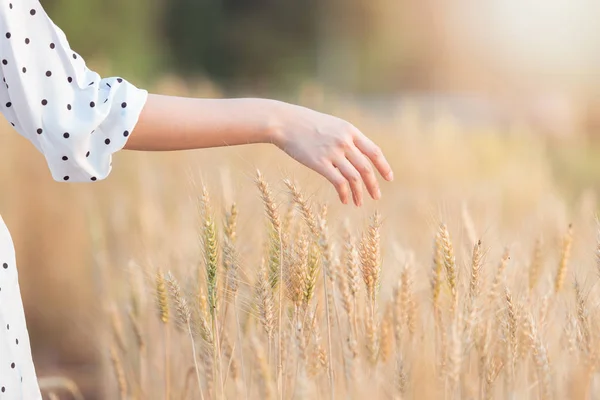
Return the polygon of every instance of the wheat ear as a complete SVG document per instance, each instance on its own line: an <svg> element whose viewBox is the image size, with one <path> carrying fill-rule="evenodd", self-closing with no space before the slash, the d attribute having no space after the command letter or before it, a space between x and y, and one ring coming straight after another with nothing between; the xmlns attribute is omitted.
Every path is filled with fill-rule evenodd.
<svg viewBox="0 0 600 400"><path fill-rule="evenodd" d="M156 272L155 283L157 306L160 320L163 324L164 340L164 363L165 385L165 398L170 400L170 369L169 344L170 342L168 321L169 323L169 316L168 295L164 277L162 272L159 270Z"/></svg>
<svg viewBox="0 0 600 400"><path fill-rule="evenodd" d="M563 244L561 253L561 257L555 281L555 292L558 293L562 289L570 256L572 246L573 238L573 233L572 224L570 224L566 233L563 239Z"/></svg>
<svg viewBox="0 0 600 400"><path fill-rule="evenodd" d="M167 274L166 282L177 312L177 327L182 331L188 333L192 349L192 353L199 391L203 400L204 396L202 389L199 367L197 361L197 356L195 342L192 332L191 325L191 311L187 301L181 292L180 285L169 271Z"/></svg>

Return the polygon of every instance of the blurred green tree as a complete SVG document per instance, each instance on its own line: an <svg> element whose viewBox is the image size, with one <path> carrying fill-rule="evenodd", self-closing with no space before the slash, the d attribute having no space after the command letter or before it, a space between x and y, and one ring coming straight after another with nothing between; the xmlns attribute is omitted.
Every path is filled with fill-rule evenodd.
<svg viewBox="0 0 600 400"><path fill-rule="evenodd" d="M407 0L245 0L44 0L44 5L55 22L65 31L74 50L88 58L99 57L104 73L134 76L142 85L169 71L187 78L205 77L219 84L222 88L240 93L250 89L253 93L287 93L297 88L299 83L315 78L320 82L347 92L370 93L388 93L409 86L418 87L427 77L425 52L426 12L408 4Z"/></svg>
<svg viewBox="0 0 600 400"><path fill-rule="evenodd" d="M101 57L103 62L108 62L105 73L117 74L125 76L134 75L137 80L149 80L163 69L162 56L163 49L160 37L160 32L157 28L161 21L159 12L161 5L158 0L44 0L44 7L55 23L65 31L72 48L86 58Z"/></svg>
<svg viewBox="0 0 600 400"><path fill-rule="evenodd" d="M276 88L292 85L306 77L314 75L316 67L317 19L317 0L253 0L169 0L165 5L165 36L174 69L187 76L202 73L211 77L224 86Z"/></svg>

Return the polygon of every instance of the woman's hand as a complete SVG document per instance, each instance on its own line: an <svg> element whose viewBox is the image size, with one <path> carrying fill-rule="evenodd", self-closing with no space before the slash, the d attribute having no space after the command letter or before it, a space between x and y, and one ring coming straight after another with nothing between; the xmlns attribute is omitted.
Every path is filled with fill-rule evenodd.
<svg viewBox="0 0 600 400"><path fill-rule="evenodd" d="M274 125L271 132L272 142L296 160L326 177L335 187L343 204L348 204L350 188L354 203L359 207L363 201L362 180L373 199L379 199L381 194L374 170L373 165L384 178L389 181L393 180L393 173L380 148L355 127L347 121L303 107L281 102L281 106L277 111Z"/></svg>
<svg viewBox="0 0 600 400"><path fill-rule="evenodd" d="M306 108L274 100L250 98L238 99L197 99L150 94L136 126L131 134L125 148L135 150L158 151L191 149L259 143L273 143L298 161L326 177L335 187L342 202L347 205L351 191L355 205L361 205L363 198L362 180L373 198L378 199L381 195L372 164L387 181L393 180L393 173L380 148L351 124L341 119Z"/></svg>

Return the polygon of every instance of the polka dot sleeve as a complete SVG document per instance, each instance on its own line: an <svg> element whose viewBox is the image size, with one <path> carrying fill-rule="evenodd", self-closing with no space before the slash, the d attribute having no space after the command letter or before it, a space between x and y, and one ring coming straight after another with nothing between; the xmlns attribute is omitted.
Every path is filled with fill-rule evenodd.
<svg viewBox="0 0 600 400"><path fill-rule="evenodd" d="M147 92L137 88L122 78L114 77L102 79L96 72L89 70L81 56L71 50L64 33L51 21L38 0L1 0L0 5L0 78L0 110L17 131L32 142L38 150L44 154L53 177L56 181L94 181L103 179L110 173L112 154L123 148L138 119L147 98Z"/></svg>

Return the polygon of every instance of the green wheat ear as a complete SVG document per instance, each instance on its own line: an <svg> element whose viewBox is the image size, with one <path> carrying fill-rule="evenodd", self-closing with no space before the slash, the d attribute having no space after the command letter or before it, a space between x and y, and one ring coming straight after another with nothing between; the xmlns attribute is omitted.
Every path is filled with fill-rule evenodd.
<svg viewBox="0 0 600 400"><path fill-rule="evenodd" d="M202 202L203 214L202 225L202 238L207 280L207 290L208 302L210 309L210 314L214 316L214 312L217 308L218 302L218 251L217 232L214 218L211 207L209 194L207 188L203 184L202 191Z"/></svg>

